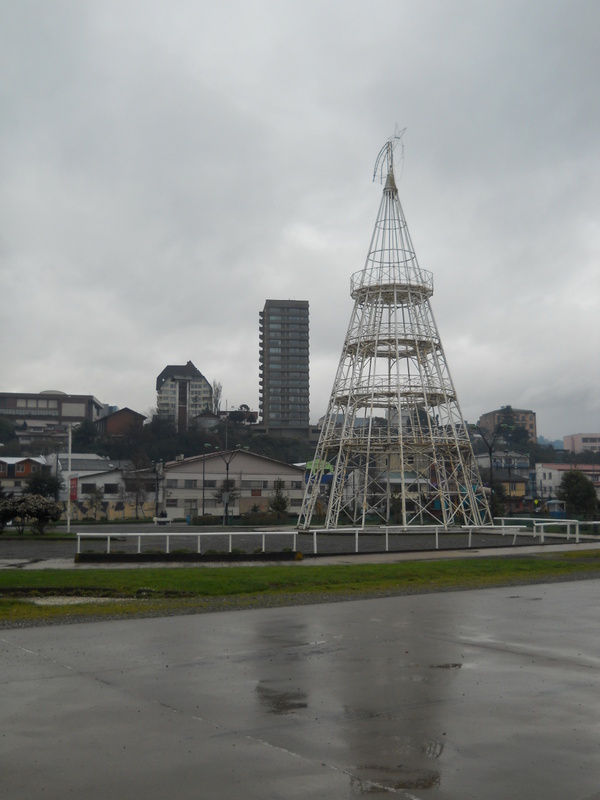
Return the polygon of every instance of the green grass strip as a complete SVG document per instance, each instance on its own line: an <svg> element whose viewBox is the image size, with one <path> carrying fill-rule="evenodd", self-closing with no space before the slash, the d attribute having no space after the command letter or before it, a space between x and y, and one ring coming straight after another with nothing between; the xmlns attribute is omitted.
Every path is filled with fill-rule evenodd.
<svg viewBox="0 0 600 800"><path fill-rule="evenodd" d="M152 612L158 614L196 607L201 611L208 600L220 599L220 607L227 608L227 598L236 598L236 607L257 605L256 599L283 596L293 604L293 596L363 596L399 592L415 592L478 588L600 575L600 551L578 551L569 553L409 562L389 564L321 565L294 564L253 567L246 566L175 568L35 570L5 570L0 572L0 622L15 622L19 620L52 619L87 614L99 617L118 613L123 616ZM114 597L114 604L42 607L34 605L30 599L49 594ZM130 599L127 604L118 599Z"/></svg>

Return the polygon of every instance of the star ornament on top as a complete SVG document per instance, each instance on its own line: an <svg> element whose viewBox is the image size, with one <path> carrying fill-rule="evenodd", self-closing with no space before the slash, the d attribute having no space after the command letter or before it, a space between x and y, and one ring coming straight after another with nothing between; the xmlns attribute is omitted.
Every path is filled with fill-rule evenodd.
<svg viewBox="0 0 600 800"><path fill-rule="evenodd" d="M404 150L404 145L402 138L405 132L406 128L401 129L396 125L394 134L381 149L377 157L373 174L373 181L377 181L382 184L386 181L387 177L390 173L394 174L394 151L400 143L400 164L403 160Z"/></svg>

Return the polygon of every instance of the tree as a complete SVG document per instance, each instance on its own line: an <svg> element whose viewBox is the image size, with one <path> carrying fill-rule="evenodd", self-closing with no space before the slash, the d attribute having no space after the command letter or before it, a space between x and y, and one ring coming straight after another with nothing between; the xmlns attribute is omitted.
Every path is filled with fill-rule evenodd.
<svg viewBox="0 0 600 800"><path fill-rule="evenodd" d="M219 415L221 399L222 395L222 385L219 381L214 381L212 385L212 410L215 415Z"/></svg>
<svg viewBox="0 0 600 800"><path fill-rule="evenodd" d="M0 533L2 533L6 524L12 520L11 511L8 502L12 497L12 493L8 494L0 484Z"/></svg>
<svg viewBox="0 0 600 800"><path fill-rule="evenodd" d="M287 519L289 504L289 497L284 492L284 481L277 479L274 485L274 491L270 497L269 506L269 511L276 514L277 519L280 523L283 519Z"/></svg>
<svg viewBox="0 0 600 800"><path fill-rule="evenodd" d="M52 522L56 522L61 518L62 510L58 504L52 500L38 495L27 495L30 502L28 510L28 516L35 531L40 535L44 534L47 526Z"/></svg>
<svg viewBox="0 0 600 800"><path fill-rule="evenodd" d="M62 479L44 472L37 472L30 477L24 490L24 494L34 494L53 499L58 500L59 493L64 487L64 483Z"/></svg>
<svg viewBox="0 0 600 800"><path fill-rule="evenodd" d="M238 499L240 493L235 488L235 480L231 478L229 479L223 479L220 486L214 491L213 496L219 503L222 503L224 494L229 494L229 502L231 503Z"/></svg>
<svg viewBox="0 0 600 800"><path fill-rule="evenodd" d="M565 502L567 514L579 514L588 520L593 517L598 505L598 500L595 488L592 482L584 473L579 470L569 470L564 473L556 493L558 499Z"/></svg>
<svg viewBox="0 0 600 800"><path fill-rule="evenodd" d="M72 437L72 447L75 452L86 453L94 452L98 436L97 428L92 421L85 419L78 427L73 430Z"/></svg>
<svg viewBox="0 0 600 800"><path fill-rule="evenodd" d="M123 474L126 495L131 505L135 506L135 518L138 520L140 509L144 517L144 505L147 499L150 486L150 481L154 479L147 470L131 470Z"/></svg>
<svg viewBox="0 0 600 800"><path fill-rule="evenodd" d="M94 519L97 519L98 510L101 510L104 499L104 491L102 487L95 486L86 493L87 501L90 511L92 511L94 515Z"/></svg>
<svg viewBox="0 0 600 800"><path fill-rule="evenodd" d="M27 521L27 517L24 512L25 510L21 504L22 497L16 498L13 496L1 502L2 509L1 513L3 525L10 522L14 525L14 528L18 534L23 534Z"/></svg>
<svg viewBox="0 0 600 800"><path fill-rule="evenodd" d="M4 418L0 418L0 443L5 444L15 438L15 427L13 423L9 420Z"/></svg>
<svg viewBox="0 0 600 800"><path fill-rule="evenodd" d="M525 445L530 441L530 435L526 428L517 419L516 414L511 405L507 405L501 409L499 416L499 427L503 428L503 438L505 438L508 448Z"/></svg>
<svg viewBox="0 0 600 800"><path fill-rule="evenodd" d="M14 521L18 534L23 532L28 521L37 533L41 535L45 532L48 523L58 521L63 512L56 502L42 496L29 494L18 497L14 497L0 503L2 507L2 515L7 514L8 518Z"/></svg>
<svg viewBox="0 0 600 800"><path fill-rule="evenodd" d="M500 481L494 485L490 499L490 508L492 517L499 517L504 515L506 510L506 493L504 487Z"/></svg>
<svg viewBox="0 0 600 800"><path fill-rule="evenodd" d="M227 525L231 507L238 498L240 494L238 490L235 489L235 480L230 478L222 481L221 486L217 488L213 494L213 496L217 501L217 503L225 507L225 515L226 523Z"/></svg>

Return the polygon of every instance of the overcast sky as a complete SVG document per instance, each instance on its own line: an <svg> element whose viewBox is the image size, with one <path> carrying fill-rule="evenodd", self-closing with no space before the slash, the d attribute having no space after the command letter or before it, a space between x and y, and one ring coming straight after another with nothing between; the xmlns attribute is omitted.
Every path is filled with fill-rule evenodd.
<svg viewBox="0 0 600 800"><path fill-rule="evenodd" d="M536 410L539 433L551 439L573 432L600 432L600 3L547 0L290 0L0 0L0 287L2 306L1 391L91 393L104 402L146 413L156 405L155 379L166 365L193 362L208 379L223 384L223 405L258 407L258 315L267 298L309 300L311 328L311 421L325 412L351 311L350 276L363 266L383 187L371 181L376 155L397 126L404 129L404 160L396 181L420 265L434 274L432 306L465 419L474 423L481 413L506 405Z"/></svg>

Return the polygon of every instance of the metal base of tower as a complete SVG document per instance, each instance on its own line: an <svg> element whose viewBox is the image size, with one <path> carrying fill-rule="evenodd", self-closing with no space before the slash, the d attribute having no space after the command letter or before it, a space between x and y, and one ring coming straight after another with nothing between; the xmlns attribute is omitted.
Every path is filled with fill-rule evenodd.
<svg viewBox="0 0 600 800"><path fill-rule="evenodd" d="M378 156L378 165L384 160L388 175L364 270L352 276L351 289L354 307L326 415L308 481L298 524L303 530L318 522L328 528L349 525L363 528L367 523L467 525L492 524L491 515L429 302L433 289L432 275L419 267L399 200L393 173L393 143L389 141Z"/></svg>
<svg viewBox="0 0 600 800"><path fill-rule="evenodd" d="M482 525L492 523L486 496L480 486L478 473L470 467L472 455L469 443L458 444L454 440L438 441L434 452L430 446L418 441L405 441L401 444L380 442L365 448L352 435L336 448L330 438L326 446L317 448L315 461L324 467L311 471L298 524L301 529L322 525L328 529L348 525L362 528L374 523L409 525L441 524L445 527L456 525ZM327 465L333 462L333 472L326 472Z"/></svg>

